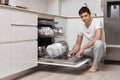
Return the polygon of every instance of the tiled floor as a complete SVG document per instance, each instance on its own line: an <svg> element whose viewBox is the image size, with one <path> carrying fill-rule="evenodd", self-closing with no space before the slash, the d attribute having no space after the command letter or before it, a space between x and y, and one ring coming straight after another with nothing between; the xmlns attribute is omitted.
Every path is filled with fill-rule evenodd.
<svg viewBox="0 0 120 80"><path fill-rule="evenodd" d="M100 66L99 72L98 70L96 73L89 73L88 74L87 69L84 65L82 68L72 68L66 67L50 66L40 65L40 67L38 71L26 76L16 80L120 80L120 65L105 65L101 63Z"/></svg>

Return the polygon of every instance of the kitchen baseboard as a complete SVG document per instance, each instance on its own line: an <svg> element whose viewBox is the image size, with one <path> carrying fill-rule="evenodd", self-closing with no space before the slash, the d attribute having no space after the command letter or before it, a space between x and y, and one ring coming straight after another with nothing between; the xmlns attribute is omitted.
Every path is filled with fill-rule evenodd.
<svg viewBox="0 0 120 80"><path fill-rule="evenodd" d="M17 73L4 78L0 79L1 80L15 80L21 77L23 77L32 73L38 70L38 66L33 68Z"/></svg>
<svg viewBox="0 0 120 80"><path fill-rule="evenodd" d="M114 60L104 60L104 64L113 64L120 65L120 61Z"/></svg>

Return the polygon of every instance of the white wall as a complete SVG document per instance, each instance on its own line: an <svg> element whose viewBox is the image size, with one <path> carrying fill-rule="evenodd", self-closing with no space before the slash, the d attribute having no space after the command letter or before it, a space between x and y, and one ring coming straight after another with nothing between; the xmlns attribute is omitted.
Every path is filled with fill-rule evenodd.
<svg viewBox="0 0 120 80"><path fill-rule="evenodd" d="M46 12L48 7L47 3L48 5L48 0L16 0L16 5L28 7L30 9L34 11Z"/></svg>
<svg viewBox="0 0 120 80"><path fill-rule="evenodd" d="M46 13L58 15L60 14L60 0L48 0L48 12Z"/></svg>
<svg viewBox="0 0 120 80"><path fill-rule="evenodd" d="M78 17L79 16L78 13L79 9L85 4L83 3L87 3L87 5L90 9L93 16L96 12L97 16L103 16L102 8L101 4L102 6L101 2L102 3L101 1L103 0L62 0L62 16L73 17Z"/></svg>
<svg viewBox="0 0 120 80"><path fill-rule="evenodd" d="M61 7L60 9L61 5L59 4L61 4L61 0L14 0L14 4L16 5L28 7L30 10L34 11L43 12L41 13L46 13L50 14L59 15L61 10L60 11ZM13 1L11 1L13 0L9 1L13 3Z"/></svg>
<svg viewBox="0 0 120 80"><path fill-rule="evenodd" d="M95 13L97 16L103 16L102 7L103 9L101 2L102 4L103 0L11 0L9 1L16 4L14 5L25 6L34 11L37 11L50 14L59 15L65 16L68 17L76 17L80 16L78 14L79 9L85 4L83 3L87 3L87 5L90 9L93 16L94 16Z"/></svg>

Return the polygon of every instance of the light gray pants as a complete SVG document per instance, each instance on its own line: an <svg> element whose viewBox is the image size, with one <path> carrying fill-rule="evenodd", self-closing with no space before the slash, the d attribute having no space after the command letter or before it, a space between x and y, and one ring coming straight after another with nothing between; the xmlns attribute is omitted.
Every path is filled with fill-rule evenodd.
<svg viewBox="0 0 120 80"><path fill-rule="evenodd" d="M105 53L103 42L100 40L96 40L94 44L91 48L86 49L83 54L84 56L88 56L93 58L93 63L92 68L97 70L98 69L98 65L100 62L102 58Z"/></svg>

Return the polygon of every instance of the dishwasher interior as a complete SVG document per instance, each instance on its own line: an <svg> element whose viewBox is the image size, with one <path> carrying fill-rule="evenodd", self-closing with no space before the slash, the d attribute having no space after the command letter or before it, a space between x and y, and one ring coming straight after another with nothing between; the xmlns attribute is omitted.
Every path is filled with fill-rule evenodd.
<svg viewBox="0 0 120 80"><path fill-rule="evenodd" d="M53 65L60 66L75 67L79 67L89 62L90 60L90 59L86 57L82 57L79 59L75 59L74 57L70 58L67 57L67 53L69 52L69 46L67 42L62 40L55 42L55 37L62 36L64 35L63 28L61 27L56 27L55 25L59 23L57 22L55 22L54 19L49 19L39 18L38 21L38 63L40 64Z"/></svg>

